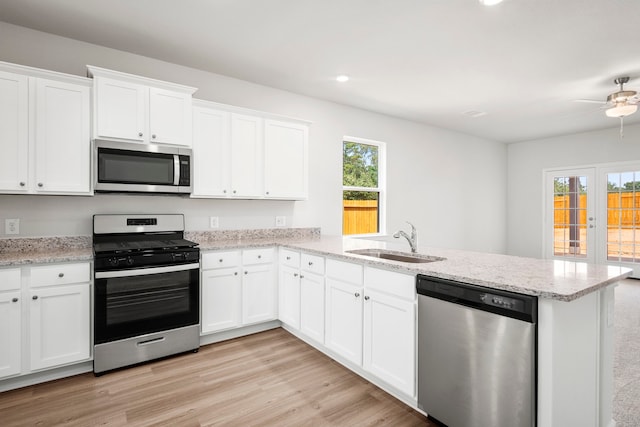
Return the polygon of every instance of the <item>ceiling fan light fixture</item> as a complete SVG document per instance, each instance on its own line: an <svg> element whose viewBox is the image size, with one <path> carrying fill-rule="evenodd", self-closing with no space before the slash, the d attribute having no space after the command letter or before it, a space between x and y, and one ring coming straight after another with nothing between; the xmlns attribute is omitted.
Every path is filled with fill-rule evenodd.
<svg viewBox="0 0 640 427"><path fill-rule="evenodd" d="M637 105L632 104L628 104L620 104L606 110L606 116L611 117L618 118L625 117L634 113L637 111Z"/></svg>

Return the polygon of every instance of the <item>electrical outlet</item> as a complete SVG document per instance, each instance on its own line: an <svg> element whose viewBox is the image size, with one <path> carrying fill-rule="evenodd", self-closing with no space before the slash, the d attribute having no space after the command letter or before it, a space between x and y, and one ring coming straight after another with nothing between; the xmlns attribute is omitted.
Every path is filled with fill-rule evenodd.
<svg viewBox="0 0 640 427"><path fill-rule="evenodd" d="M219 217L215 216L211 216L210 219L210 228L219 228Z"/></svg>
<svg viewBox="0 0 640 427"><path fill-rule="evenodd" d="M19 219L5 219L5 234L10 235L15 235L19 234Z"/></svg>
<svg viewBox="0 0 640 427"><path fill-rule="evenodd" d="M286 217L284 216L276 216L275 219L275 225L278 227L285 227L286 225Z"/></svg>

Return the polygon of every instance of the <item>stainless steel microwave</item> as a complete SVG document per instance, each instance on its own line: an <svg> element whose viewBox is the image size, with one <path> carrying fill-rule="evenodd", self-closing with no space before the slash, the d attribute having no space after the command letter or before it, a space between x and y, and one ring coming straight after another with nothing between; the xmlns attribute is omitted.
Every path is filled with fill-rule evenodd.
<svg viewBox="0 0 640 427"><path fill-rule="evenodd" d="M192 149L148 144L119 142L100 140L94 140L94 165L95 177L94 190L98 192L128 192L189 194L192 190Z"/></svg>

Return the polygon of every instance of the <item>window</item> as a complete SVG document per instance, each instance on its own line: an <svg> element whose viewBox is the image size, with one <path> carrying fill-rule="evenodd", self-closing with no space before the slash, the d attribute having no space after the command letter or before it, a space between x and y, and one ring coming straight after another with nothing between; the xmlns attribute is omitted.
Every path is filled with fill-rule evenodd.
<svg viewBox="0 0 640 427"><path fill-rule="evenodd" d="M385 190L385 144L381 142L351 137L345 137L343 141L343 235L353 235L376 234L385 232L384 216Z"/></svg>
<svg viewBox="0 0 640 427"><path fill-rule="evenodd" d="M607 173L607 261L613 261L635 263L640 263L640 171L626 171L619 173Z"/></svg>

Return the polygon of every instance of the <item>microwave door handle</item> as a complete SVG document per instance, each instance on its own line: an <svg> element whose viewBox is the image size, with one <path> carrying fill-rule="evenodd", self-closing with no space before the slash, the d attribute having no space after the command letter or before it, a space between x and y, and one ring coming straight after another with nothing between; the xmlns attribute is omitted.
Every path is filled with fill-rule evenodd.
<svg viewBox="0 0 640 427"><path fill-rule="evenodd" d="M175 154L173 155L174 165L174 177L173 184L174 186L178 186L180 182L180 162L179 155Z"/></svg>

